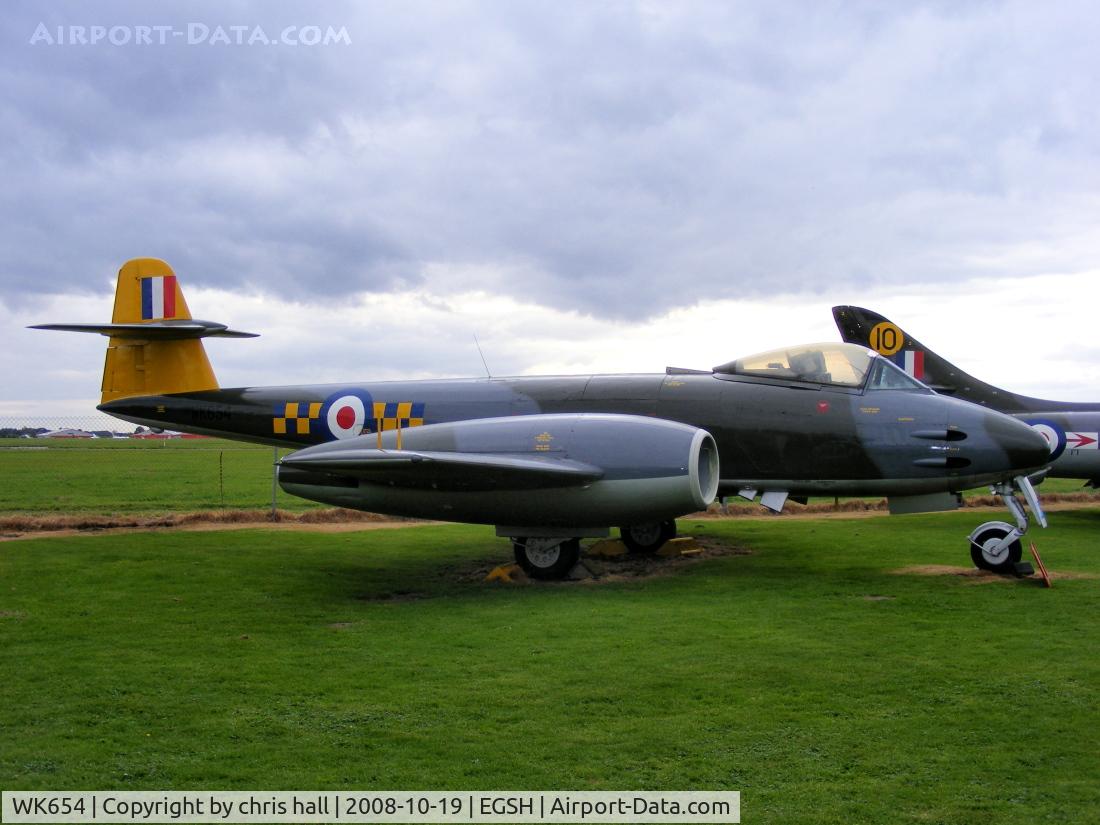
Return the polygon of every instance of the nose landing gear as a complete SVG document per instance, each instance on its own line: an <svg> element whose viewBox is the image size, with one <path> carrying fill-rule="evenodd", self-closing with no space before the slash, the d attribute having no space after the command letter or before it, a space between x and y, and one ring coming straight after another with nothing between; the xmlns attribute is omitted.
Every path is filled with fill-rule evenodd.
<svg viewBox="0 0 1100 825"><path fill-rule="evenodd" d="M986 522L969 535L970 553L973 564L978 568L995 572L1012 573L1016 564L1022 559L1022 544L1019 538L1019 531L1005 522Z"/></svg>
<svg viewBox="0 0 1100 825"><path fill-rule="evenodd" d="M1015 493L1020 493L1040 526L1046 528L1047 521L1033 486L1027 476L1019 476L1010 481L990 486L991 493L1000 496L1014 518L1016 525L996 521L983 523L969 535L971 560L977 568L1000 573L1013 573L1022 557L1022 544L1020 540L1029 527L1029 516Z"/></svg>

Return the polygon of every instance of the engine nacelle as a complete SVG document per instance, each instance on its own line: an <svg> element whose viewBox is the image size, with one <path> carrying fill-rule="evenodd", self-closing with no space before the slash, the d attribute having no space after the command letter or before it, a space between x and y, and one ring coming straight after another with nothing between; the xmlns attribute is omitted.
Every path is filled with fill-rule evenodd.
<svg viewBox="0 0 1100 825"><path fill-rule="evenodd" d="M716 496L719 480L718 450L712 436L702 429L665 420L618 414L552 414L450 422L367 435L306 448L284 458L278 469L280 486L293 495L338 506L393 515L440 520L531 527L606 527L672 519L705 508Z"/></svg>

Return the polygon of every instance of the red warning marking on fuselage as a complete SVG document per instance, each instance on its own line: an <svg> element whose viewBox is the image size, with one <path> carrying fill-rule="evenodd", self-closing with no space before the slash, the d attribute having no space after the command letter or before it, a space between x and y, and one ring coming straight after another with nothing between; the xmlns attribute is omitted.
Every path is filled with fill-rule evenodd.
<svg viewBox="0 0 1100 825"><path fill-rule="evenodd" d="M1086 449L1095 450L1100 448L1100 433L1092 432L1066 432L1067 447L1070 449Z"/></svg>

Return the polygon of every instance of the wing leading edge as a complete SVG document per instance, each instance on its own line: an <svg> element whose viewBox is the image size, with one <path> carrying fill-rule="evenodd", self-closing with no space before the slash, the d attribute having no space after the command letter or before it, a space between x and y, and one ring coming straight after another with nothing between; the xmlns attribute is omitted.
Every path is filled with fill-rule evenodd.
<svg viewBox="0 0 1100 825"><path fill-rule="evenodd" d="M116 338L125 338L158 341L195 339L209 337L251 338L259 335L230 329L226 325L207 321L189 319L134 323L88 324L48 324L32 325L31 329L90 333L104 335Z"/></svg>
<svg viewBox="0 0 1100 825"><path fill-rule="evenodd" d="M284 469L333 475L396 487L445 491L529 490L585 486L605 476L603 469L575 460L553 457L535 457L528 455L373 449L368 448L332 450L328 444L291 453L280 461L281 477L289 479Z"/></svg>

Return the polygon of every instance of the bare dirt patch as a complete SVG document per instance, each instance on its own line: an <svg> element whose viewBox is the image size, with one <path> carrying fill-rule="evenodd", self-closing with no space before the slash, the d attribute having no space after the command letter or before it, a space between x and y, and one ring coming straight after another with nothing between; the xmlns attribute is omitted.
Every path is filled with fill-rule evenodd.
<svg viewBox="0 0 1100 825"><path fill-rule="evenodd" d="M888 572L897 575L945 576L953 576L965 579L975 584L1026 582L1042 584L1040 576L1017 577L1010 574L1000 574L971 567L963 567L947 565L912 565L893 570ZM1100 575L1074 571L1049 571L1051 580L1099 579Z"/></svg>
<svg viewBox="0 0 1100 825"><path fill-rule="evenodd" d="M672 575L687 567L693 566L705 560L723 557L752 555L754 551L746 547L728 544L709 537L694 537L695 548L689 554L667 557L630 554L611 558L588 559L582 556L582 562L594 576L581 582L594 584L638 580Z"/></svg>
<svg viewBox="0 0 1100 825"><path fill-rule="evenodd" d="M427 521L394 517L337 508L292 513L278 510L274 516L267 510L235 510L172 514L161 516L108 516L86 515L0 516L0 541L31 538L101 534L105 532L126 533L168 529L194 531L203 531L264 528L268 529L325 532L343 532L404 527L438 523Z"/></svg>
<svg viewBox="0 0 1100 825"><path fill-rule="evenodd" d="M555 587L578 585L592 585L644 580L673 575L683 569L712 558L750 555L754 552L748 548L728 544L706 537L694 537L694 547L689 554L667 557L629 554L607 558L596 558L582 554L580 562L573 578L560 581L535 580L521 574L513 577L509 585ZM481 566L465 571L457 571L460 582L484 582L489 574L497 567Z"/></svg>
<svg viewBox="0 0 1100 825"><path fill-rule="evenodd" d="M442 523L430 521L389 516L339 508L324 508L301 512L258 510L218 510L157 515L102 515L89 513L33 515L15 514L0 515L0 542L31 537L61 537L102 533L106 531L130 532L162 529L205 530L243 529L261 527L268 529L337 532ZM789 501L782 513L770 513L758 507L712 505L708 510L681 517L681 522L735 519L760 520L782 518L822 518L856 519L876 516L887 512L886 500L863 500L853 499L833 504L816 502L807 506ZM1042 497L1044 508L1051 511L1100 506L1100 494L1084 492L1049 494ZM1004 506L992 496L971 497L964 501L964 508L1001 510Z"/></svg>

